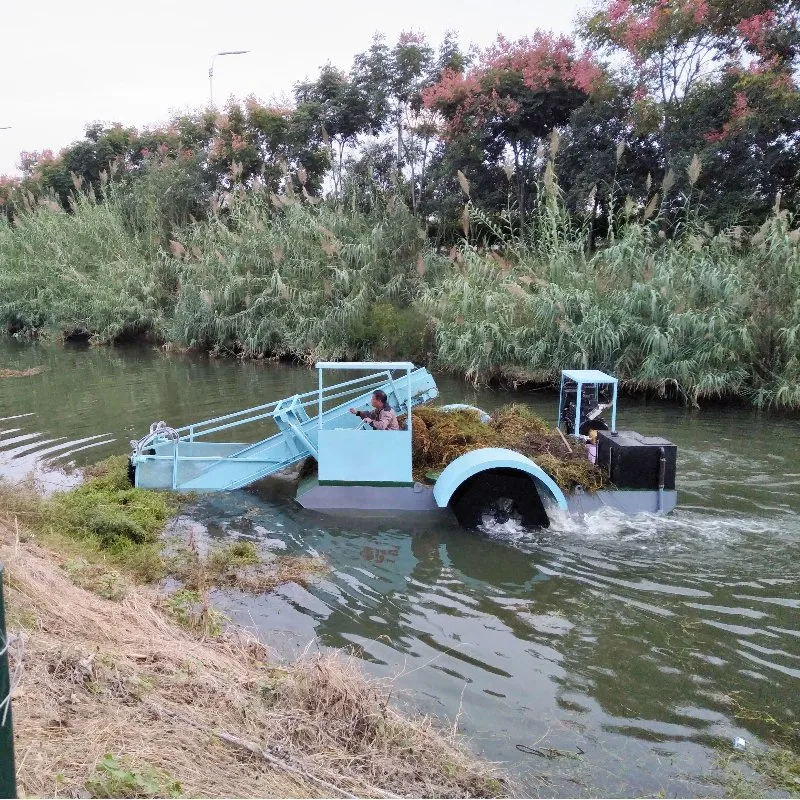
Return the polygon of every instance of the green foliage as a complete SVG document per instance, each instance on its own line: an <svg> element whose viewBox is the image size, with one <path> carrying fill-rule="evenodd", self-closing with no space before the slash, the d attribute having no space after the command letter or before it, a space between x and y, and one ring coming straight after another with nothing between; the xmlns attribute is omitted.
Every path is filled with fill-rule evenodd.
<svg viewBox="0 0 800 800"><path fill-rule="evenodd" d="M182 790L181 784L170 775L145 764L134 766L127 764L124 760L109 753L104 756L95 769L95 773L86 781L86 787L93 797L104 798L176 798L181 796Z"/></svg>
<svg viewBox="0 0 800 800"><path fill-rule="evenodd" d="M140 130L118 124L88 126L84 137L55 155L50 151L21 153L23 179L0 177L0 208L10 221L41 206L71 211L82 192L103 202L116 193L141 248L167 248L173 228L215 212L227 216L228 193L260 186L275 194L298 192L316 203L324 196L369 211L392 196L402 199L417 218L429 223L435 236L451 245L457 238L462 196L455 171L465 173L488 213L505 212L522 228L546 171L545 138L555 129L564 140L559 170L572 213L579 217L591 196L595 237L605 235L609 209L631 199L648 203L651 185L672 172L675 192L698 194L707 220L717 227L762 223L778 190L787 207L798 211L798 170L800 17L794 0L749 0L733 4L718 0L603 0L594 5L579 25L579 37L594 45L594 54L576 49L573 36L556 37L538 30L514 43L501 38L487 48L462 51L455 33L448 33L437 50L422 35L406 31L393 44L379 34L348 70L328 64L313 78L296 83L293 104L266 104L253 97L228 101L222 114L212 109L173 116L167 125ZM699 183L688 181L684 170L696 153L705 165ZM68 297L63 307L79 314L85 304ZM683 204L678 202L666 231L679 222ZM175 294L175 283L164 281L164 300ZM52 258L57 271L75 260ZM597 54L613 56L602 67Z"/></svg>
<svg viewBox="0 0 800 800"><path fill-rule="evenodd" d="M738 227L716 234L690 213L679 237L667 240L659 233L659 222L630 216L609 246L589 257L583 252L581 231L570 228L568 216L556 201L541 204L530 238L504 237L503 256L465 246L456 256L455 271L438 284L423 287L420 303L436 327L438 363L476 379L519 373L529 380L551 380L560 368L593 367L610 370L633 387L675 394L694 404L704 397L738 396L753 399L759 405L797 407L799 370L794 348L800 333L798 295L800 283L800 236L785 211L774 215L750 241ZM477 225L486 221L475 213Z"/></svg>
<svg viewBox="0 0 800 800"><path fill-rule="evenodd" d="M469 238L447 255L431 247L413 214L402 203L377 201L367 213L327 203L314 205L292 193L272 200L263 190L231 191L226 209L172 231L169 251L151 245L163 235L158 212L134 224L113 190L104 204L80 200L73 214L45 210L26 214L13 226L0 222L0 318L10 329L46 327L82 331L108 342L139 331L186 346L245 356L276 355L303 359L433 358L438 365L480 382L513 375L515 380L551 380L561 368L590 366L613 371L631 387L675 396L694 404L707 397L741 397L762 406L800 408L800 362L796 354L800 331L800 234L793 216L778 205L756 233L736 226L716 232L704 219L694 193L681 202L665 180L635 201L610 192L603 204L606 245L595 252L588 247L594 221L570 211L550 160L525 229L520 231L512 212L486 213L476 206L475 186L466 208ZM73 534L90 535L105 548L149 543L164 518L163 497L91 482L68 497L65 517ZM703 179L704 163L696 158L685 169L690 183ZM158 574L158 559L139 548L144 572ZM98 504L86 494L109 491L114 495ZM63 267L63 253L75 259L76 266Z"/></svg>
<svg viewBox="0 0 800 800"><path fill-rule="evenodd" d="M419 258L425 260L425 247L418 224L400 203L367 215L342 213L340 209L323 205L316 208L287 197L276 210L262 194L251 193L232 198L229 222L217 216L186 231L181 244L187 254L170 338L187 346L216 347L224 351L249 356L270 354L308 359L369 357L373 341L353 338L367 327L376 304L408 305L420 280Z"/></svg>
<svg viewBox="0 0 800 800"><path fill-rule="evenodd" d="M215 638L221 634L225 621L224 615L210 606L207 594L185 588L178 590L162 601L161 605L168 614L181 626L194 633L211 638Z"/></svg>
<svg viewBox="0 0 800 800"><path fill-rule="evenodd" d="M105 203L99 203L90 196L81 194L75 202L73 214L65 214L56 203L41 207L34 213L24 213L13 225L0 218L0 325L11 331L46 328L67 336L92 336L104 342L147 336L159 337L164 335L166 314L172 303L171 292L174 288L173 263L164 259L150 239L151 229L143 235L130 230L130 206L113 191Z"/></svg>
<svg viewBox="0 0 800 800"><path fill-rule="evenodd" d="M54 495L51 502L51 514L65 532L77 537L94 537L106 549L119 552L133 546L155 542L168 519L176 509L175 500L166 494L131 487L128 478L126 457L120 456L108 459L94 476L72 490Z"/></svg>
<svg viewBox="0 0 800 800"><path fill-rule="evenodd" d="M424 357L425 337L427 321L418 309L414 307L399 308L389 303L378 303L370 307L365 317L355 322L348 333L352 341L369 353L374 359L394 358L405 360L419 360Z"/></svg>
<svg viewBox="0 0 800 800"><path fill-rule="evenodd" d="M120 600L124 598L127 588L123 577L118 571L103 564L93 563L82 557L67 560L63 567L74 584L86 590L91 591L108 600Z"/></svg>
<svg viewBox="0 0 800 800"><path fill-rule="evenodd" d="M161 553L161 545L159 541L154 543L125 549L115 555L115 560L123 566L140 582L150 584L158 581L165 577L167 571L164 559Z"/></svg>
<svg viewBox="0 0 800 800"><path fill-rule="evenodd" d="M294 88L297 105L295 116L299 121L304 121L310 128L317 127L323 129L328 140L334 185L334 195L338 197L342 186L345 147L356 143L359 135L380 127L380 121L375 119L368 94L363 88L352 81L341 71L327 64L321 70L317 80L300 83Z"/></svg>

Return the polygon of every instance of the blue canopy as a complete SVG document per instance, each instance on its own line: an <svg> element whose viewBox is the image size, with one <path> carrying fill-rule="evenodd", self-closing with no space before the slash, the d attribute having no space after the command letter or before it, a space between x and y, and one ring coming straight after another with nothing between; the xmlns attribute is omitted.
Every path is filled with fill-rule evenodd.
<svg viewBox="0 0 800 800"><path fill-rule="evenodd" d="M618 384L618 379L599 370L590 369L588 370L562 370L562 376L575 382L586 383Z"/></svg>
<svg viewBox="0 0 800 800"><path fill-rule="evenodd" d="M611 431L616 432L617 397L618 391L618 379L601 371L593 369L584 370L576 369L562 370L557 426L561 426L561 417L564 406L565 381L571 381L577 384L575 422L574 430L571 435L579 437L580 427L582 396L582 390L584 386L591 385L597 386L601 384L613 385L613 394L611 404Z"/></svg>

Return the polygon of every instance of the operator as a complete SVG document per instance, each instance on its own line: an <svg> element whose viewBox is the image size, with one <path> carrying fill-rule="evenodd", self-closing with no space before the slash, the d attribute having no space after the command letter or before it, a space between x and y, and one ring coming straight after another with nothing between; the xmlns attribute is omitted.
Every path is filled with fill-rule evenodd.
<svg viewBox="0 0 800 800"><path fill-rule="evenodd" d="M373 410L368 412L360 411L354 408L349 409L350 413L357 415L375 430L399 430L399 424L396 414L389 404L386 393L381 390L377 390L372 394L371 403Z"/></svg>

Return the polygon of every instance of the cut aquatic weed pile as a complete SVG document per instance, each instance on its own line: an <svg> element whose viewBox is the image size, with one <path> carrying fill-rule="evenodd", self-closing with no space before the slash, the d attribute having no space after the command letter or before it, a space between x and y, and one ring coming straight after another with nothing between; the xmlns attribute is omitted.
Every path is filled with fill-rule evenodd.
<svg viewBox="0 0 800 800"><path fill-rule="evenodd" d="M67 557L66 564L76 583L99 591L100 595L124 594L126 581L114 567L139 581L152 582L165 576L165 566L162 557L160 535L179 506L173 495L132 488L127 478L127 458L112 457L84 471L85 482L68 491L55 493L49 498L40 496L33 485L0 483L0 521L5 518L11 525L22 524L44 545L52 547Z"/></svg>
<svg viewBox="0 0 800 800"><path fill-rule="evenodd" d="M72 490L54 495L52 514L64 530L77 536L88 535L96 537L104 548L111 550L122 550L134 544L143 544L156 541L168 519L177 509L177 502L167 494L138 489L131 486L127 472L127 457L117 455L87 470L87 480Z"/></svg>
<svg viewBox="0 0 800 800"><path fill-rule="evenodd" d="M179 508L174 496L131 487L128 477L126 456L116 456L88 469L85 482L70 491L55 494L45 505L40 527L53 530L77 540L85 540L110 556L112 560L123 565L142 580L156 580L164 575L164 565L160 553L160 536L168 521Z"/></svg>
<svg viewBox="0 0 800 800"><path fill-rule="evenodd" d="M158 796L264 797L401 795L435 797L495 796L506 789L488 768L425 718L402 716L389 705L390 684L365 680L353 659L326 653L285 665L271 660L265 646L235 630L205 641L169 621L156 609L157 595L150 587L133 587L121 602L104 599L75 586L49 553L22 534L17 544L13 521L0 517L0 559L6 566L9 633L25 645L12 652L12 666L21 658L24 675L13 696L19 789L23 796L84 796L84 790L108 796Z"/></svg>
<svg viewBox="0 0 800 800"><path fill-rule="evenodd" d="M306 588L314 577L328 571L328 565L321 558L298 556L276 556L262 557L254 543L249 541L239 541L220 547L213 548L206 556L202 556L194 538L190 536L188 543L175 549L166 559L167 568L170 574L182 582L184 591L202 592L211 587L223 588L229 587L256 594L268 592L286 583L295 583Z"/></svg>
<svg viewBox="0 0 800 800"><path fill-rule="evenodd" d="M531 458L550 475L563 490L570 491L579 485L588 491L596 491L608 484L605 473L598 467L589 462L585 447L577 441L570 445L571 453L560 435L526 407L521 405L507 405L493 413L488 423L482 422L477 411L471 410L443 411L434 406L423 406L414 410L412 415L413 459L414 477L423 482L428 472L438 472L459 456L482 447L502 447L514 450Z"/></svg>

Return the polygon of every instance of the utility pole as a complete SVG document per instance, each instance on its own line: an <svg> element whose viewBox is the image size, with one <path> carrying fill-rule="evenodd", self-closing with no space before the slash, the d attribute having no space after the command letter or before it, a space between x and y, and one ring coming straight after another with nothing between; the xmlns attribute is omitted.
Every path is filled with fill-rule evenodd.
<svg viewBox="0 0 800 800"><path fill-rule="evenodd" d="M213 109L213 85L214 65L215 59L219 56L224 56L239 55L251 52L247 50L234 50L232 51L221 51L214 54L211 58L208 72L209 80L210 102L210 108Z"/></svg>

